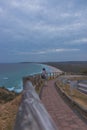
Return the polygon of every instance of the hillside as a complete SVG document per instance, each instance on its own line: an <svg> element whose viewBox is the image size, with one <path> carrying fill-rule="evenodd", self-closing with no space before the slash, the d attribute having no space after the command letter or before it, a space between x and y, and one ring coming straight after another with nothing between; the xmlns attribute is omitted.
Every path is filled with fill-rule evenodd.
<svg viewBox="0 0 87 130"><path fill-rule="evenodd" d="M70 62L46 62L42 63L45 64L53 66L57 68L66 72L80 73L84 73L87 74L87 61L72 61Z"/></svg>
<svg viewBox="0 0 87 130"><path fill-rule="evenodd" d="M13 130L13 128L15 121L16 116L18 109L21 99L21 94L19 95L17 95L13 92L9 92L8 90L1 88L0 89L0 130Z"/></svg>

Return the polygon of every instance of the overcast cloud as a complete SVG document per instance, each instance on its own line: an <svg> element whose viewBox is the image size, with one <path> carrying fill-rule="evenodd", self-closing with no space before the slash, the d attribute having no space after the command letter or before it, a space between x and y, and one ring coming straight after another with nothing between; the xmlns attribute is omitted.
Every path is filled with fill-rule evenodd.
<svg viewBox="0 0 87 130"><path fill-rule="evenodd" d="M83 61L87 60L87 0L35 0L0 0L0 62L10 62L31 61L73 61Z"/></svg>

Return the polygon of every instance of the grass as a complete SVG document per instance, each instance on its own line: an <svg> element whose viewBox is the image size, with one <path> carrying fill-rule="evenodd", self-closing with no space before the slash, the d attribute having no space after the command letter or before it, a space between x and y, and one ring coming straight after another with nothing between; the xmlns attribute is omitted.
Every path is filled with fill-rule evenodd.
<svg viewBox="0 0 87 130"><path fill-rule="evenodd" d="M70 87L70 85L68 84L64 84L66 85L62 84L62 82L61 81L57 81L57 86L61 88L65 93L65 94L69 96L77 103L81 106L85 108L86 110L87 108L87 95L83 93L82 93L76 89L73 89L71 92Z"/></svg>
<svg viewBox="0 0 87 130"><path fill-rule="evenodd" d="M13 130L14 125L17 113L18 109L21 99L21 95L18 96L13 100L4 104L0 104L0 130Z"/></svg>

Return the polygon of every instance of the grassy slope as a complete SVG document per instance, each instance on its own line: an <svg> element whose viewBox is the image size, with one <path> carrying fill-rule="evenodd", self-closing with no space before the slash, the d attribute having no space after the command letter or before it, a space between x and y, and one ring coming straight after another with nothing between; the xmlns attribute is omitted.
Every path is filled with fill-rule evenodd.
<svg viewBox="0 0 87 130"><path fill-rule="evenodd" d="M21 99L21 93L19 96L15 95L15 93L10 92L4 89L0 88L0 130L13 130L13 125L14 127L15 120L17 113L18 109Z"/></svg>

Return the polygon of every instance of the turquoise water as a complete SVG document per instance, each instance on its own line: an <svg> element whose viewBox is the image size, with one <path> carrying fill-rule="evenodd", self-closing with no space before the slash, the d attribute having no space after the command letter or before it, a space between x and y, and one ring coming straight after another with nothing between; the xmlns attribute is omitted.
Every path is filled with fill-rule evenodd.
<svg viewBox="0 0 87 130"><path fill-rule="evenodd" d="M14 63L10 64L0 64L0 84L1 88L3 86L8 89L8 90L17 92L18 93L22 91L23 89L22 78L25 76L27 76L36 74L41 73L43 67L45 67L48 72L52 71L51 70L50 67L45 65L32 63Z"/></svg>

